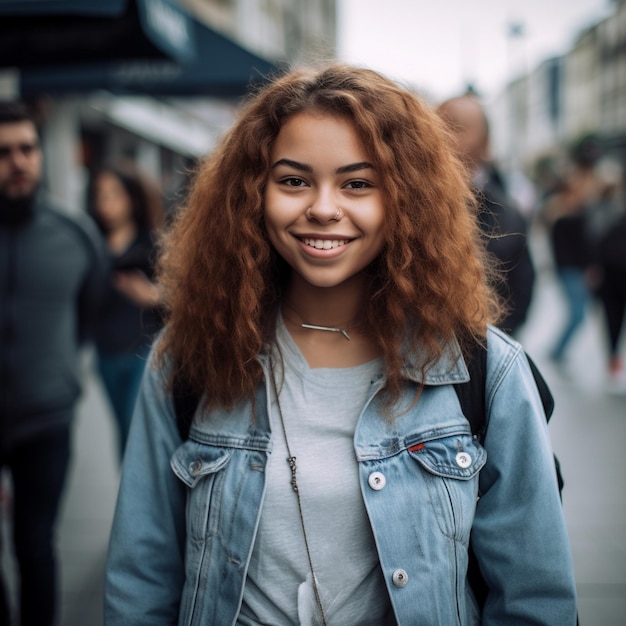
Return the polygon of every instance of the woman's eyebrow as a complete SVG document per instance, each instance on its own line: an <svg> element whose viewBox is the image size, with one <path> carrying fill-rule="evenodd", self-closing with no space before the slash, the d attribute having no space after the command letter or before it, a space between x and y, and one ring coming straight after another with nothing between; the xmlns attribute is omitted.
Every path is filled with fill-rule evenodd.
<svg viewBox="0 0 626 626"><path fill-rule="evenodd" d="M373 169L373 165L368 162L360 162L348 165L337 168L336 173L341 174L348 173L364 169Z"/></svg>
<svg viewBox="0 0 626 626"><path fill-rule="evenodd" d="M313 169L310 165L301 163L287 158L281 158L272 165L272 169L282 165L290 166L295 169L309 173L313 173ZM368 162L359 162L343 166L336 169L335 174L341 174L348 173L365 169L372 169L373 165Z"/></svg>
<svg viewBox="0 0 626 626"><path fill-rule="evenodd" d="M306 172L311 173L313 172L313 168L307 164L303 164L293 160L285 158L282 158L275 162L271 167L273 169L279 166L284 165L291 167L298 170Z"/></svg>

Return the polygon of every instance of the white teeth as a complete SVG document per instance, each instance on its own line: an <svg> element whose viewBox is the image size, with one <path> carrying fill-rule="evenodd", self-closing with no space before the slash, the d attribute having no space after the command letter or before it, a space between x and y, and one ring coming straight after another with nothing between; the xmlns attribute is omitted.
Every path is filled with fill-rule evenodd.
<svg viewBox="0 0 626 626"><path fill-rule="evenodd" d="M346 240L324 240L318 239L318 240L306 238L302 239L306 245L313 247L317 249L331 249L339 247L345 245Z"/></svg>

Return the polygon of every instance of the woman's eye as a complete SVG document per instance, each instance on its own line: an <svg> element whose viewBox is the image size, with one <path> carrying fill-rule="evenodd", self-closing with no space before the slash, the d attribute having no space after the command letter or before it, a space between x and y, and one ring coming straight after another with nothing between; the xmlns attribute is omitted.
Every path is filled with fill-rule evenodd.
<svg viewBox="0 0 626 626"><path fill-rule="evenodd" d="M356 181L351 181L345 185L351 189L362 189L369 188L373 185L365 181L359 180L354 180Z"/></svg>
<svg viewBox="0 0 626 626"><path fill-rule="evenodd" d="M300 178L294 177L286 177L281 180L280 183L286 185L286 186L297 187L301 187L306 185L305 181Z"/></svg>

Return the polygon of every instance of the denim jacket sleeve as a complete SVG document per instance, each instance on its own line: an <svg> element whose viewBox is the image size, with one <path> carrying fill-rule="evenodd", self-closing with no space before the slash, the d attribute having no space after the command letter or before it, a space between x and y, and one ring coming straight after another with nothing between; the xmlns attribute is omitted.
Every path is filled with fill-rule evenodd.
<svg viewBox="0 0 626 626"><path fill-rule="evenodd" d="M152 357L146 368L133 419L123 465L121 481L110 540L105 581L105 625L110 626L152 626L178 623L180 602L184 580L185 509L185 489L170 467L170 458L181 443L170 395L167 391L163 371L156 369Z"/></svg>
<svg viewBox="0 0 626 626"><path fill-rule="evenodd" d="M504 342L494 341L490 335L486 403L488 426L484 444L487 451L487 462L480 474L480 495L472 531L472 544L490 591L484 607L482 622L484 626L519 624L574 626L576 619L575 584L570 550L557 483L551 445L546 421L527 360L520 346L504 337Z"/></svg>

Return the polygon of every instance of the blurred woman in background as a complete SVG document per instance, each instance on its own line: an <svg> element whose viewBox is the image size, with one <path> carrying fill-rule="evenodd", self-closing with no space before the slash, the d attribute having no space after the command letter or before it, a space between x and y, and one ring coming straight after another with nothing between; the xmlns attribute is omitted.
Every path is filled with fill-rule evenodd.
<svg viewBox="0 0 626 626"><path fill-rule="evenodd" d="M104 167L93 178L90 192L89 211L104 233L111 259L111 275L95 338L99 372L111 404L117 424L120 458L123 454L135 400L153 335L160 325L159 314L159 291L153 280L156 236L164 220L164 213L161 193L157 186L131 164Z"/></svg>

